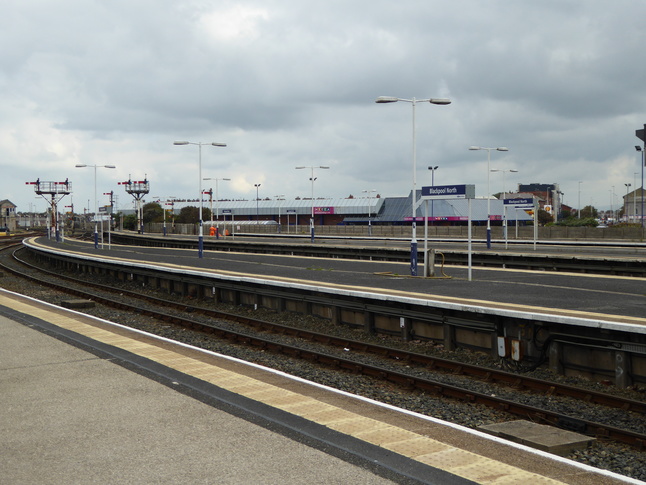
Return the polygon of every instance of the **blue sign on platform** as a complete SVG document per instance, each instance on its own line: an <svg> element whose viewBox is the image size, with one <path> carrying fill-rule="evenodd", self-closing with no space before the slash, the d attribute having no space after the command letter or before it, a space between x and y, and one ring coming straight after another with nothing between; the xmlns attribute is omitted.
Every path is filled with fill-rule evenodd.
<svg viewBox="0 0 646 485"><path fill-rule="evenodd" d="M534 199L532 198L518 198L514 199L503 199L504 205L512 205L517 208L526 208L533 207L534 205Z"/></svg>
<svg viewBox="0 0 646 485"><path fill-rule="evenodd" d="M475 198L475 185L448 185L446 186L423 186L421 192L422 198L430 200L433 199L471 199Z"/></svg>

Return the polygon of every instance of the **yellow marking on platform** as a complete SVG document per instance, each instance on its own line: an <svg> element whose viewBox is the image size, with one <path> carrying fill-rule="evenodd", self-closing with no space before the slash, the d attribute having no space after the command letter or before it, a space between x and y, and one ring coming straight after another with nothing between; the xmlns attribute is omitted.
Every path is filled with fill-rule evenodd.
<svg viewBox="0 0 646 485"><path fill-rule="evenodd" d="M302 416L320 424L327 425L331 423L352 419L354 414L347 410L331 406L328 408L323 408L311 413L304 413Z"/></svg>
<svg viewBox="0 0 646 485"><path fill-rule="evenodd" d="M389 442L382 445L385 448L402 455L414 458L434 452L444 450L449 448L449 446L438 441L431 442L426 436L422 436L418 434L413 433L413 435L401 441Z"/></svg>
<svg viewBox="0 0 646 485"><path fill-rule="evenodd" d="M357 436L364 440L383 446L393 443L397 443L419 437L419 434L403 429L392 426L384 429L372 430L360 433L357 433Z"/></svg>
<svg viewBox="0 0 646 485"><path fill-rule="evenodd" d="M121 348L146 357L167 367L177 369L195 367L201 369L200 375L207 374L202 367L208 366L214 371L202 379L221 388L264 403L293 414L303 413L312 421L374 445L383 447L421 462L482 484L501 485L507 483L521 483L556 484L560 482L463 450L450 446L428 437L397 428L377 420L356 414L317 400L211 364L144 342L118 335L91 325L83 325L72 316L58 325L104 343L118 342ZM42 317L46 312L39 310L35 302L24 303L8 296L0 289L0 304L30 315L38 314ZM253 399L260 394L268 393L268 399ZM43 318L49 322L53 319Z"/></svg>
<svg viewBox="0 0 646 485"><path fill-rule="evenodd" d="M149 264L165 268L180 270L189 270L214 275L222 275L242 277L288 283L305 284L316 284L317 287L393 296L423 300L427 300L464 305L471 305L481 307L550 315L555 315L578 318L599 320L616 323L625 323L641 325L646 325L646 318L606 314L582 311L532 306L513 303L496 302L484 300L450 297L433 294L417 293L404 291L328 283L324 282L267 275L260 277L254 274L194 267L190 267L168 263L150 262ZM142 260L119 258L101 255L102 259L137 265L142 264ZM86 256L85 253L57 248L57 252ZM36 242L36 237L29 240L36 246L52 249Z"/></svg>

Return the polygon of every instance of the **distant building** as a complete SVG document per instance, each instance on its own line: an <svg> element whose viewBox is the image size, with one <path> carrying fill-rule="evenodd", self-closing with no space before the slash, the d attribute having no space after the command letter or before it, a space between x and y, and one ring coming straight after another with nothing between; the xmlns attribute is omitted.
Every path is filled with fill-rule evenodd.
<svg viewBox="0 0 646 485"><path fill-rule="evenodd" d="M531 194L537 197L539 201L539 208L545 210L553 215L557 221L563 209L562 204L562 197L563 193L560 190L559 185L555 183L551 184L546 184L533 183L529 184L518 184L518 192L522 192Z"/></svg>
<svg viewBox="0 0 646 485"><path fill-rule="evenodd" d="M17 206L10 201L6 199L0 201L0 211L1 217L0 222L0 226L7 227L11 231L15 231L17 226L16 211Z"/></svg>
<svg viewBox="0 0 646 485"><path fill-rule="evenodd" d="M643 188L639 188L623 196L624 202L624 221L630 223L641 223L643 215L642 212L646 210L646 203L645 192Z"/></svg>

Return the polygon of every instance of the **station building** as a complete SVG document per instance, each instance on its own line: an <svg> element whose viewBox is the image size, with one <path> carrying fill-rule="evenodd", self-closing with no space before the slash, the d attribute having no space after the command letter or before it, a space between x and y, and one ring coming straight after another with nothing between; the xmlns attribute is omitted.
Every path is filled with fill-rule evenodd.
<svg viewBox="0 0 646 485"><path fill-rule="evenodd" d="M213 217L220 220L233 221L237 224L280 224L284 226L299 225L308 225L313 215L315 226L336 225L409 225L413 222L411 193L406 197L321 198L302 198L291 200L276 199L254 200L229 200L213 201ZM421 224L428 220L429 225L442 225L446 226L467 225L469 214L467 199L420 202L416 209L415 222ZM471 200L471 219L474 225L486 224L488 212L493 224L501 225L505 214L510 226L516 222L523 224L532 221L532 216L524 210L511 208L505 209L503 201L499 199L476 198ZM208 201L203 207L210 207ZM420 200L420 190L416 199ZM210 221L203 221L208 225Z"/></svg>

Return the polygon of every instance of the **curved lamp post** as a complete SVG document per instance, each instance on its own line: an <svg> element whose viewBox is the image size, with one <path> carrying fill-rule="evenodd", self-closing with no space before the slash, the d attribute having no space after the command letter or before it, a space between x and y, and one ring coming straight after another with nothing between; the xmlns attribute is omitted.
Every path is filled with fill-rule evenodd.
<svg viewBox="0 0 646 485"><path fill-rule="evenodd" d="M113 165L96 165L80 164L76 164L75 167L78 168L83 168L90 167L94 168L94 201L95 205L94 222L94 245L95 249L98 249L98 231L97 222L98 212L97 189L97 167L113 169L117 167Z"/></svg>
<svg viewBox="0 0 646 485"><path fill-rule="evenodd" d="M198 247L198 257L203 259L203 217L202 213L203 209L202 198L203 198L202 191L202 176L201 149L202 145L209 145L217 147L226 147L226 143L207 143L183 141L175 141L173 145L197 145L199 148L198 167L199 177L199 224Z"/></svg>
<svg viewBox="0 0 646 485"><path fill-rule="evenodd" d="M506 147L492 147L494 148L487 147L471 146L468 150L486 150L488 154L487 173L487 237L486 235L487 243L487 248L491 249L491 228L490 193L490 154L492 150L501 151L506 151L510 150Z"/></svg>
<svg viewBox="0 0 646 485"><path fill-rule="evenodd" d="M417 206L416 195L416 104L419 102L426 102L437 105L447 105L451 103L451 99L441 98L415 99L417 98L407 99L385 96L380 96L374 101L378 103L407 102L412 104L412 159L413 171L412 192L411 196L412 200L412 226L411 249L411 254L410 258L411 264L411 276L417 276L417 249L416 226L416 210Z"/></svg>

